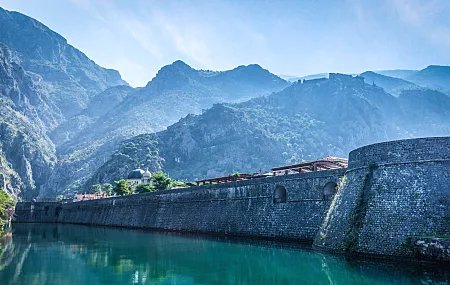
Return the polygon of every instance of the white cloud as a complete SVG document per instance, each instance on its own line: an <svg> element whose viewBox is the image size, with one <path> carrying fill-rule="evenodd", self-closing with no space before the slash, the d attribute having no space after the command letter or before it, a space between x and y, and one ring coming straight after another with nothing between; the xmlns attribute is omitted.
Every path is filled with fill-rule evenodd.
<svg viewBox="0 0 450 285"><path fill-rule="evenodd" d="M163 31L164 35L170 39L178 51L184 55L192 59L206 68L211 62L211 53L206 40L207 31L203 28L198 26L192 26L188 24L183 25L182 23L174 21L176 19L167 16L163 13L159 11L153 11L151 15L154 24Z"/></svg>
<svg viewBox="0 0 450 285"><path fill-rule="evenodd" d="M422 36L438 44L444 44L450 46L450 26L448 22L446 23L442 21L443 17L449 17L450 9L450 1L446 0L430 0L426 1L412 0L388 0L387 3L391 4L393 8L401 20L415 30Z"/></svg>
<svg viewBox="0 0 450 285"><path fill-rule="evenodd" d="M84 10L90 15L94 18L102 22L104 22L106 23L107 21L100 12L97 8L95 4L93 4L93 2L89 0L70 0L71 2L80 8Z"/></svg>
<svg viewBox="0 0 450 285"><path fill-rule="evenodd" d="M149 53L159 61L162 61L164 55L160 48L156 39L157 38L150 27L144 23L136 19L130 19L122 18L121 22L130 35Z"/></svg>

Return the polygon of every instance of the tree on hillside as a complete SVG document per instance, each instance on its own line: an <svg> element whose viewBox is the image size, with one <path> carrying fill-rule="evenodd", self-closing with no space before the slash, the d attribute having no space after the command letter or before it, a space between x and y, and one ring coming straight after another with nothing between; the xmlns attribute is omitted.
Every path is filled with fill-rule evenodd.
<svg viewBox="0 0 450 285"><path fill-rule="evenodd" d="M109 183L106 183L102 185L102 190L106 195L111 196L113 192L114 187Z"/></svg>
<svg viewBox="0 0 450 285"><path fill-rule="evenodd" d="M102 192L102 188L100 184L94 184L96 185L92 185L92 192L96 194L98 194Z"/></svg>
<svg viewBox="0 0 450 285"><path fill-rule="evenodd" d="M157 171L159 172L155 172L152 178L153 182L153 184L156 190L164 190L168 189L172 182L170 178L163 172L161 171Z"/></svg>
<svg viewBox="0 0 450 285"><path fill-rule="evenodd" d="M135 187L135 192L138 193L143 193L152 192L156 191L155 186L154 186L150 184L140 184Z"/></svg>
<svg viewBox="0 0 450 285"><path fill-rule="evenodd" d="M123 180L115 181L115 184L114 191L116 195L127 195L132 194L132 190L128 187L127 188L127 184L126 180L122 179Z"/></svg>

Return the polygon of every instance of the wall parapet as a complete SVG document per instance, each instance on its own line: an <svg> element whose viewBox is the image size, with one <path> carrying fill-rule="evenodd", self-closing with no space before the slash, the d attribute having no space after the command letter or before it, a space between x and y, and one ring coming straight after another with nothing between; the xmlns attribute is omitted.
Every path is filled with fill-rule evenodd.
<svg viewBox="0 0 450 285"><path fill-rule="evenodd" d="M373 144L356 149L350 152L349 157L349 170L361 167L366 167L372 164L397 164L440 161L450 161L450 152L449 137L428 137L426 138L410 139L384 142Z"/></svg>
<svg viewBox="0 0 450 285"><path fill-rule="evenodd" d="M301 241L312 241L329 206L331 199L327 195L330 189L325 187L331 183L337 183L340 177L344 175L345 169L329 170L230 182L226 183L197 186L185 189L178 189L93 200L70 203L60 205L61 209L56 218L56 222L140 228L175 231L215 233L213 234L296 240ZM281 187L285 192L285 199L279 202L274 199L274 193ZM30 216L22 215L26 220ZM22 221L18 218L16 222Z"/></svg>

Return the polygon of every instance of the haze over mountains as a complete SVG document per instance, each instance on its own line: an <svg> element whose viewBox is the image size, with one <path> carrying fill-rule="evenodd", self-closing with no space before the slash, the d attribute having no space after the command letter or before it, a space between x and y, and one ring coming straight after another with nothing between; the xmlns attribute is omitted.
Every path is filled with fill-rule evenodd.
<svg viewBox="0 0 450 285"><path fill-rule="evenodd" d="M102 68L68 43L64 38L37 21L19 13L0 10L0 187L25 199L38 196L49 197L62 193L85 192L93 184L110 182L124 177L133 167L147 167L152 171L162 169L176 179L187 180L230 174L235 171L248 172L267 169L273 166L332 155L345 157L355 147L379 141L421 136L450 134L450 66L430 66L418 71L369 71L357 76L330 74L329 78L289 82L255 64L237 67L227 71L196 70L180 60L161 68L157 75L144 87L133 88L122 80L118 71Z"/></svg>

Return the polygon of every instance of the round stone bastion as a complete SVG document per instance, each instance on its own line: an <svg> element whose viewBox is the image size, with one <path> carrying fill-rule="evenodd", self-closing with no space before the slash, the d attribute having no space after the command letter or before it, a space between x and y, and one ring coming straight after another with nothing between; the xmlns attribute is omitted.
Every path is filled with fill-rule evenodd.
<svg viewBox="0 0 450 285"><path fill-rule="evenodd" d="M359 254L367 254L409 257L417 257L417 248L412 241L418 237L445 238L450 236L450 137L430 137L386 142L365 146L352 151L349 155L349 167L338 186L338 190L331 204L330 208L314 241L314 247L321 250Z"/></svg>

